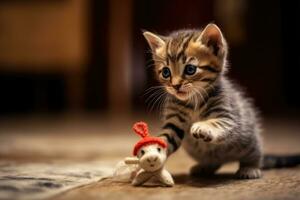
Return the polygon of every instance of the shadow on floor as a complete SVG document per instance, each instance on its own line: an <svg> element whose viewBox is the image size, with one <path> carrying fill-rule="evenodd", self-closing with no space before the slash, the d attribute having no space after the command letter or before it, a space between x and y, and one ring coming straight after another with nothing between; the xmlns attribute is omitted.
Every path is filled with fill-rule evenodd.
<svg viewBox="0 0 300 200"><path fill-rule="evenodd" d="M216 174L211 176L205 177L195 177L191 176L188 174L177 174L173 175L174 180L177 185L188 185L194 187L199 187L203 188L206 187L210 187L215 186L213 187L223 186L227 184L231 184L231 183L240 181L242 180L236 179L236 178L234 174L226 173L222 173L224 174Z"/></svg>

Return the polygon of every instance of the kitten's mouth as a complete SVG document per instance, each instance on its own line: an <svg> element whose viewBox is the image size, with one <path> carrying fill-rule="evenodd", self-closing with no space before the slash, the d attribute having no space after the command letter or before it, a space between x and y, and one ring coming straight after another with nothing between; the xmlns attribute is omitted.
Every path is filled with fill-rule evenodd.
<svg viewBox="0 0 300 200"><path fill-rule="evenodd" d="M179 100L186 101L189 97L189 93L185 91L176 91L175 95Z"/></svg>
<svg viewBox="0 0 300 200"><path fill-rule="evenodd" d="M170 88L169 93L176 97L180 100L187 100L185 99L189 98L189 91L185 89L181 89L177 90L173 89L171 89Z"/></svg>
<svg viewBox="0 0 300 200"><path fill-rule="evenodd" d="M176 94L180 96L185 96L187 93L188 92L182 91L177 91Z"/></svg>
<svg viewBox="0 0 300 200"><path fill-rule="evenodd" d="M181 96L186 96L188 93L188 91L184 90L176 90L176 95Z"/></svg>

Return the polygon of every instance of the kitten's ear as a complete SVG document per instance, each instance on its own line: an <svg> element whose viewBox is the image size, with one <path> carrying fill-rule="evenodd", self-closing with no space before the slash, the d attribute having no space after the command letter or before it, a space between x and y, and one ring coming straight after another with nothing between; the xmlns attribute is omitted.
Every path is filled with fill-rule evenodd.
<svg viewBox="0 0 300 200"><path fill-rule="evenodd" d="M202 44L206 45L207 47L212 48L214 54L217 56L220 50L224 50L225 42L221 31L218 26L212 23L207 25L200 35L199 39L197 40L200 40Z"/></svg>
<svg viewBox="0 0 300 200"><path fill-rule="evenodd" d="M143 33L143 34L149 45L153 52L155 52L159 49L163 47L165 44L164 38L153 33L146 31L144 32Z"/></svg>

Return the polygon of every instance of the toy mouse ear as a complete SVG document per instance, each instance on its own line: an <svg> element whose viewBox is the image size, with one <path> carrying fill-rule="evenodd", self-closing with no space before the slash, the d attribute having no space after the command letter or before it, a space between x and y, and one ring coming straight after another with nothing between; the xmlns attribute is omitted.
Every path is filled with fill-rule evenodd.
<svg viewBox="0 0 300 200"><path fill-rule="evenodd" d="M135 132L135 133L139 135L143 138L148 136L149 135L148 130L148 125L144 122L138 122L133 125L133 129Z"/></svg>

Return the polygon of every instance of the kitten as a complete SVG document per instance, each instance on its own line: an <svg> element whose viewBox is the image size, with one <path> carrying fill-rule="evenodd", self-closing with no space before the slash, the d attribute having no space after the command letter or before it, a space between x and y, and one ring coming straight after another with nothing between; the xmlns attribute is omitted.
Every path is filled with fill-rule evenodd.
<svg viewBox="0 0 300 200"><path fill-rule="evenodd" d="M167 100L163 109L163 127L159 136L164 138L168 143L168 156L175 151L182 145L191 157L192 157L199 163L191 169L191 175L206 175L213 174L223 164L232 161L239 161L240 165L239 169L236 174L238 178L258 178L262 175L260 170L263 165L262 142L260 135L260 124L258 115L252 103L251 99L245 97L242 91L226 77L227 65L227 44L220 29L214 24L209 24L202 30L182 30L172 33L168 36L160 36L147 31L143 33L152 51L156 74L159 81L164 87L168 95ZM272 166L275 165L273 161Z"/></svg>

